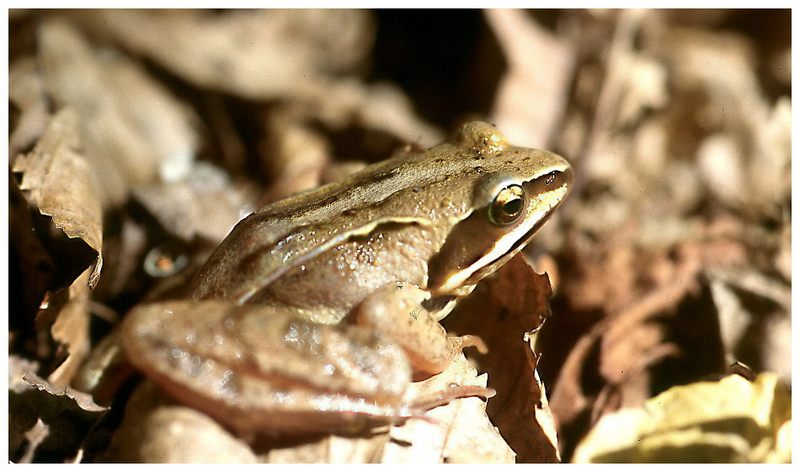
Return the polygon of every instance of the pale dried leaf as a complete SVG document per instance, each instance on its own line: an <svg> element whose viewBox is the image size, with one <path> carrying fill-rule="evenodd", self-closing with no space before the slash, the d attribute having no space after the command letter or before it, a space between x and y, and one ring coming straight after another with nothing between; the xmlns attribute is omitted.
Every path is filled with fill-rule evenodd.
<svg viewBox="0 0 800 472"><path fill-rule="evenodd" d="M37 362L14 355L10 355L8 361L8 385L9 391L18 394L23 392L29 388L29 385L23 378L27 373L36 372L39 367Z"/></svg>
<svg viewBox="0 0 800 472"><path fill-rule="evenodd" d="M136 139L148 145L147 152L157 156L158 177L167 182L176 181L187 177L191 170L200 139L194 128L198 120L190 108L174 97L164 85L155 81L145 68L135 62L125 60L123 55L110 60L103 58L99 63L107 88L108 98L116 102L119 110L125 114L115 118L136 134Z"/></svg>
<svg viewBox="0 0 800 472"><path fill-rule="evenodd" d="M780 431L791 415L791 402L788 390L774 374L763 373L752 383L737 375L729 376L717 382L701 382L673 388L649 400L639 409L625 409L602 418L576 450L574 462L661 462L666 461L701 462L761 462L777 452Z"/></svg>
<svg viewBox="0 0 800 472"><path fill-rule="evenodd" d="M753 129L755 145L749 165L750 182L751 196L758 196L761 201L753 202L762 205L772 204L786 207L791 194L791 159L792 121L791 102L789 97L783 96L778 99L773 108L765 112L765 116L757 115L746 115Z"/></svg>
<svg viewBox="0 0 800 472"><path fill-rule="evenodd" d="M8 80L9 90L9 101L15 105L20 111L20 116L16 126L9 137L9 156L15 156L21 151L31 146L44 130L49 120L49 111L42 78L34 58L26 57L13 62L10 67Z"/></svg>
<svg viewBox="0 0 800 472"><path fill-rule="evenodd" d="M407 143L413 143L425 148L441 143L445 136L439 128L418 117L414 109L414 105L401 89L391 83L381 82L366 85L356 80L344 79L303 91L302 99L324 123L335 129L354 124L385 132Z"/></svg>
<svg viewBox="0 0 800 472"><path fill-rule="evenodd" d="M756 66L758 57L750 40L738 33L723 33L688 27L662 25L648 30L644 36L645 47L667 65L677 97L674 108L684 107L698 118L699 131L716 132L722 139L711 135L702 140L707 143L698 149L703 174L711 189L727 204L754 214L773 213L776 205L785 205L790 187L788 175L790 148L790 107L788 97L781 97L773 107L759 83ZM698 102L691 95L699 92L704 99ZM690 143L697 137L689 137L685 142Z"/></svg>
<svg viewBox="0 0 800 472"><path fill-rule="evenodd" d="M433 421L410 419L404 425L391 427L390 438L383 451L380 462L387 463L429 463L452 462L501 463L513 462L514 454L486 416L486 403L480 398L464 398L430 410L425 415ZM486 386L486 374L478 376L475 368L468 363L463 355L459 355L444 372L424 381L412 384L411 397L422 397L444 391L451 385L471 385Z"/></svg>
<svg viewBox="0 0 800 472"><path fill-rule="evenodd" d="M73 405L82 411L88 414L99 413L105 412L108 408L96 404L93 400L91 396L86 393L68 387L58 387L30 372L23 374L23 380L32 388L49 394L55 397L59 397L64 399L66 404Z"/></svg>
<svg viewBox="0 0 800 472"><path fill-rule="evenodd" d="M66 109L56 114L49 124L47 129L37 143L32 152L20 156L14 161L13 170L24 174L20 186L30 203L36 206L43 215L50 216L55 226L59 228L70 238L78 238L96 253L96 263L88 282L91 287L95 285L102 266L102 214L97 192L96 178L92 168L80 153L80 139L78 133L78 117L74 110Z"/></svg>
<svg viewBox="0 0 800 472"><path fill-rule="evenodd" d="M618 124L622 127L638 122L647 111L663 107L669 101L669 95L667 89L667 70L658 62L640 54L630 54L626 59L624 67L628 70L625 80L626 91L619 106Z"/></svg>
<svg viewBox="0 0 800 472"><path fill-rule="evenodd" d="M368 12L352 10L304 10L228 11L218 14L202 11L96 10L70 18L85 27L159 63L167 69L200 87L221 90L256 100L280 98L298 100L329 127L338 128L354 124L388 132L403 140L429 146L441 141L442 135L439 130L417 117L408 98L392 84L367 84L348 78L341 78L360 64L371 46L374 26ZM335 54L328 50L335 46Z"/></svg>
<svg viewBox="0 0 800 472"><path fill-rule="evenodd" d="M731 363L736 360L735 352L742 338L753 321L750 314L742 305L739 298L731 288L724 281L712 276L710 279L710 289L718 314L720 321L720 329L721 337L726 353L726 362Z"/></svg>
<svg viewBox="0 0 800 472"><path fill-rule="evenodd" d="M668 65L677 88L688 88L692 86L701 86L717 96L738 96L742 93L757 90L754 63L756 59L752 44L741 35L735 33L710 31L698 28L678 26L664 26L648 29L645 33L645 47L654 53ZM730 114L732 110L729 108L718 112ZM741 102L729 104L733 106L740 106L745 104ZM749 97L753 102L757 97ZM720 75L721 69L727 72Z"/></svg>
<svg viewBox="0 0 800 472"><path fill-rule="evenodd" d="M714 196L721 201L734 207L740 205L744 199L750 198L750 195L744 196L741 191L745 186L745 172L742 153L733 137L719 134L707 136L698 149L698 169L706 185Z"/></svg>
<svg viewBox="0 0 800 472"><path fill-rule="evenodd" d="M791 343L790 314L791 297L790 288L782 280L764 275L749 269L723 268L708 271L712 284L712 291L720 316L720 328L730 362L741 360L747 363L757 363L761 368L779 374L783 380L791 379L790 347ZM766 301L774 308L764 309L745 305L741 300L754 298Z"/></svg>
<svg viewBox="0 0 800 472"><path fill-rule="evenodd" d="M35 425L25 433L25 439L27 440L28 444L27 448L19 463L31 463L37 448L48 436L50 433L50 429L41 419L37 419Z"/></svg>
<svg viewBox="0 0 800 472"><path fill-rule="evenodd" d="M52 385L63 386L70 385L90 351L90 335L89 331L91 314L89 310L90 292L88 281L91 274L88 269L72 283L66 290L67 302L62 306L52 308L59 310L50 331L53 339L64 347L68 354L59 367L48 376L48 380Z"/></svg>
<svg viewBox="0 0 800 472"><path fill-rule="evenodd" d="M267 134L261 143L260 148L268 174L274 177L268 192L263 198L263 202L272 202L311 188L317 187L320 183L322 170L329 164L331 156L329 144L320 133L307 123L307 118L297 116L298 112L294 108L280 107L269 113L266 124Z"/></svg>
<svg viewBox="0 0 800 472"><path fill-rule="evenodd" d="M179 180L135 187L133 191L135 196L167 231L185 241L191 241L196 236L204 237L215 244L223 240L239 220L253 212L253 190L244 185L237 185L220 169L208 163L200 162L192 164L186 174Z"/></svg>
<svg viewBox="0 0 800 472"><path fill-rule="evenodd" d="M774 313L765 320L764 327L763 345L761 354L763 362L764 369L776 373L784 382L791 382L792 374L792 345L791 326L792 320L790 311Z"/></svg>
<svg viewBox="0 0 800 472"><path fill-rule="evenodd" d="M161 178L174 178L185 175L194 156L197 139L191 125L192 116L162 85L155 82L140 65L123 56L101 52L93 48L73 26L58 20L48 20L41 25L38 36L40 45L40 63L45 75L46 86L58 105L74 107L82 118L79 124L86 155L98 177L102 192L101 201L104 206L122 204L126 199L131 185L151 183Z"/></svg>
<svg viewBox="0 0 800 472"><path fill-rule="evenodd" d="M501 82L490 114L498 127L513 142L520 146L547 147L552 139L563 115L576 59L576 52L573 39L566 35L556 36L545 31L526 11L490 9L483 11L488 23L499 42L508 62L508 68Z"/></svg>
<svg viewBox="0 0 800 472"><path fill-rule="evenodd" d="M774 266L787 282L791 280L792 265L791 248L791 224L785 224L781 231L779 241L779 248L774 257Z"/></svg>
<svg viewBox="0 0 800 472"><path fill-rule="evenodd" d="M331 75L349 70L361 62L371 43L373 28L369 15L365 11L347 10L231 10L217 13L208 11L95 10L81 13L74 20L93 31L108 37L134 52L149 58L186 80L200 87L220 90L255 99L269 99L297 93L298 89L326 82Z"/></svg>
<svg viewBox="0 0 800 472"><path fill-rule="evenodd" d="M101 460L105 462L191 463L253 463L257 460L247 444L234 437L211 418L196 410L186 407L176 405L150 382L145 382L136 389L127 405L125 419L115 433L111 444Z"/></svg>
<svg viewBox="0 0 800 472"><path fill-rule="evenodd" d="M387 433L379 433L371 436L359 437L347 437L332 435L327 435L317 440L307 440L297 444L273 447L267 452L258 456L258 462L265 463L284 464L291 463L314 464L324 463L329 464L343 464L376 463L388 439Z"/></svg>

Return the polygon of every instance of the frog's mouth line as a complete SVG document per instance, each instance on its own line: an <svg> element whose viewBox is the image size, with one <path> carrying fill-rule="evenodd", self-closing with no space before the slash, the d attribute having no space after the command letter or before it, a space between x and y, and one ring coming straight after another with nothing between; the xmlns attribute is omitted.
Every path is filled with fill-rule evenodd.
<svg viewBox="0 0 800 472"><path fill-rule="evenodd" d="M470 263L465 268L450 274L439 287L428 287L433 292L441 295L451 293L461 286L475 284L487 275L506 262L521 250L532 238L535 234L564 200L569 191L569 186L565 184L540 196L539 202L535 203L529 211L529 215L525 221L534 221L528 229L519 228L515 231L510 232L504 237L500 239L485 252ZM517 236L521 230L525 232Z"/></svg>

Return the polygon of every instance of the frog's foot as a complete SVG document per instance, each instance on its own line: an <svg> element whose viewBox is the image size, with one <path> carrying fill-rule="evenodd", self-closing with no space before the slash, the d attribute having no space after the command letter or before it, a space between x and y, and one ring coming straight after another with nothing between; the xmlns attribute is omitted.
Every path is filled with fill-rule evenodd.
<svg viewBox="0 0 800 472"><path fill-rule="evenodd" d="M432 313L423 302L429 297L429 293L411 284L388 284L374 292L354 309L352 315L356 324L367 327L382 334L398 344L404 349L414 369L413 380L421 380L444 371L451 363L454 357L466 347L476 347L481 354L488 352L485 344L478 336L449 336L436 320L438 313Z"/></svg>
<svg viewBox="0 0 800 472"><path fill-rule="evenodd" d="M444 334L443 329L442 334L441 342L446 343L447 348L441 348L416 355L416 353L408 353L413 367L413 381L420 381L442 372L450 365L455 356L468 347L475 347L482 354L488 353L488 348L482 339L476 335L453 336Z"/></svg>
<svg viewBox="0 0 800 472"><path fill-rule="evenodd" d="M458 350L454 352L460 351L468 347L475 347L480 354L488 354L488 348L484 341L479 336L475 335L464 335L462 336L453 336L449 339L454 343L454 347Z"/></svg>
<svg viewBox="0 0 800 472"><path fill-rule="evenodd" d="M492 388L473 385L451 385L446 389L416 398L411 406L412 409L426 411L436 407L445 405L456 399L472 397L481 397L487 400L496 395L496 391Z"/></svg>

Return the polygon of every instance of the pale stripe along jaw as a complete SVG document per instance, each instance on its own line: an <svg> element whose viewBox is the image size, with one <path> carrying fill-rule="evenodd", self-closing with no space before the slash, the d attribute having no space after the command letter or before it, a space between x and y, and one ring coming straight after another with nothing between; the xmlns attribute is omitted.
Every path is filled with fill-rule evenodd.
<svg viewBox="0 0 800 472"><path fill-rule="evenodd" d="M487 197L485 193L476 197L487 200L456 226L438 253L429 263L428 289L435 296L455 294L460 287L474 284L506 262L522 249L568 195L573 178L573 173L568 163L559 156L548 153L551 163L532 179L525 181L508 176L497 175L488 177L495 180ZM517 218L507 223L492 221L490 213L493 203L503 190L513 187L523 189L522 210Z"/></svg>

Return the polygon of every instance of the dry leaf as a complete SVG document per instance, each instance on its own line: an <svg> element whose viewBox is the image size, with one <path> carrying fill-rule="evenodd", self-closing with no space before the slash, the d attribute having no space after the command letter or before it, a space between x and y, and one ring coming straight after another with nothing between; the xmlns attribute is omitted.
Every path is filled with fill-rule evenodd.
<svg viewBox="0 0 800 472"><path fill-rule="evenodd" d="M488 385L497 391L497 395L488 401L487 410L492 421L516 454L518 462L558 462L558 452L544 390L536 375L536 358L529 343L530 333L539 329L550 312L548 302L551 292L547 277L534 273L522 255L517 255L500 269L496 276L486 280L444 320L445 327L457 333L479 335L488 346L488 354L475 357L480 370L489 373Z"/></svg>
<svg viewBox="0 0 800 472"><path fill-rule="evenodd" d="M230 10L218 12L198 10L183 11L155 10L96 10L81 13L72 19L96 34L108 37L133 52L152 59L178 76L202 88L216 89L255 99L268 99L294 94L299 89L326 81L330 76L351 70L360 63L371 44L373 26L367 12L352 10Z"/></svg>
<svg viewBox="0 0 800 472"><path fill-rule="evenodd" d="M9 69L9 101L19 109L20 116L9 138L9 156L15 156L21 151L28 149L44 131L49 119L49 111L42 78L34 58L26 57L13 62Z"/></svg>
<svg viewBox="0 0 800 472"><path fill-rule="evenodd" d="M102 215L97 193L96 178L91 167L80 153L81 146L78 131L78 117L73 110L65 109L56 114L49 124L47 129L37 143L32 152L20 156L14 161L13 171L23 173L20 189L24 192L29 202L38 208L40 213L51 217L54 225L70 238L78 238L86 244L96 258L94 269L88 280L89 286L95 286L102 267ZM86 268L87 264L79 268L78 274Z"/></svg>
<svg viewBox="0 0 800 472"><path fill-rule="evenodd" d="M791 24L789 10L593 10L419 12L412 26L405 16L382 12L318 10L286 11L11 10L9 30L10 158L46 139L50 108L75 103L80 120L72 153L80 152L105 188L67 205L80 213L107 193L120 202L127 200L132 181L146 181L148 195L139 199L171 234L196 240L180 246L190 265L203 259L207 241L219 235L238 216L225 201L227 184L206 195L216 201L211 209L182 177L191 172L195 149L202 149L202 159L231 172L231 182L275 181L257 190L269 200L347 172L347 161L373 161L408 143L425 147L441 141L444 129L468 116L493 116L514 144L545 145L571 160L576 176L571 198L538 233L532 254L548 253L558 268L554 314L536 335L524 335L538 326L547 304L543 283L521 266L479 285L465 308L443 320L454 333L482 335L491 348L488 355L470 356L474 373L459 359L456 378L468 383L487 383L499 393L487 403L472 397L427 412L440 423L416 420L364 436L325 436L260 444L243 443L196 411L164 403L150 414L135 400L129 417L151 423L144 439L122 435L113 447L132 453L125 460L144 460L134 443L147 444L151 460L238 460L252 462L509 461L511 444L519 461L558 459L570 460L576 445L596 423L671 387L724 374L735 360L791 382ZM131 305L177 292L181 276L155 280L142 270L142 260L167 248L140 205L119 206L101 223L74 226L97 234L98 247L53 231L49 220L30 209L12 174L10 232L9 366L21 366L14 354L35 360L47 376L66 351L53 353L49 338L31 322L43 299L51 306L41 317L69 312L54 330L70 345L67 361L50 379L65 382L84 336L86 287L65 312L68 289L102 251L108 256L100 285L92 294L93 311L111 314L92 321L93 334L109 328ZM65 398L29 388L19 377L10 384L9 447L12 461L97 461L117 423L98 424L78 413L47 417ZM692 426L670 430L668 441L699 456L780 462L790 459L791 420L775 425L769 439L752 446L766 435L746 419L713 423L713 427L747 423L734 431ZM127 390L112 390L115 409L125 407ZM659 432L638 443L650 445L667 437ZM153 203L174 192L170 207ZM203 134L191 130L196 122L206 125ZM446 85L429 86L444 76Z"/></svg>
<svg viewBox="0 0 800 472"><path fill-rule="evenodd" d="M256 459L247 444L235 438L212 419L196 410L176 404L150 382L145 382L136 389L128 402L123 422L116 431L111 444L99 461L106 462L194 463L253 463Z"/></svg>
<svg viewBox="0 0 800 472"><path fill-rule="evenodd" d="M316 117L334 130L354 125L376 130L394 136L405 143L413 143L424 148L430 147L443 141L445 135L437 127L418 117L414 111L414 105L401 89L391 83L381 82L366 85L356 80L344 79L307 90L299 97L306 106L313 110ZM351 158L359 158L363 156L347 156Z"/></svg>
<svg viewBox="0 0 800 472"><path fill-rule="evenodd" d="M48 382L57 386L65 386L70 385L90 350L90 335L89 331L91 314L89 310L90 290L88 282L91 271L87 270L77 278L71 286L63 290L61 297L57 293L49 303L48 310L57 310L57 314L52 315L55 319L50 330L53 339L61 345L68 352L60 366L48 376ZM64 298L64 304L56 303L56 298Z"/></svg>
<svg viewBox="0 0 800 472"><path fill-rule="evenodd" d="M781 281L752 271L732 268L719 268L708 272L716 307L719 311L720 322L728 363L740 361L754 367L757 371L765 370L776 373L785 381L790 381L791 377L790 347L791 343L790 316L790 305L791 301L790 288Z"/></svg>
<svg viewBox="0 0 800 472"><path fill-rule="evenodd" d="M507 463L513 461L514 454L491 423L486 415L485 402L478 398L463 398L425 412L427 420L411 419L399 425L391 426L388 432L377 430L371 435L356 435L352 437L329 435L319 439L281 447L274 447L262 457L264 462L275 463L388 463L392 464L456 462L487 463ZM446 390L452 384L486 386L486 375L478 376L476 371L463 356L458 356L446 371L425 381L412 384L410 397L426 396Z"/></svg>
<svg viewBox="0 0 800 472"><path fill-rule="evenodd" d="M491 114L495 123L511 141L521 146L547 147L551 141L563 115L576 57L573 37L576 30L571 30L569 35L551 35L535 22L528 12L517 10L488 9L483 12L506 57L508 68L498 88Z"/></svg>
<svg viewBox="0 0 800 472"><path fill-rule="evenodd" d="M48 20L39 27L40 65L44 72L47 89L59 106L69 106L75 109L81 117L79 125L86 156L98 177L101 193L98 197L104 207L121 205L127 198L131 185L152 183L160 179L178 179L186 174L194 157L197 138L191 124L192 116L162 85L154 81L138 64L123 56L99 52L87 42L74 27L61 21Z"/></svg>
<svg viewBox="0 0 800 472"><path fill-rule="evenodd" d="M38 236L34 218L28 202L20 189L15 179L9 177L9 218L10 222L9 235L9 292L15 294L9 301L9 327L10 331L33 332L33 321L48 290L52 286L56 271L55 262Z"/></svg>
<svg viewBox="0 0 800 472"><path fill-rule="evenodd" d="M374 26L367 12L352 10L293 10L227 11L216 13L204 11L96 10L68 17L95 34L106 37L132 51L154 60L180 77L200 87L225 91L255 100L287 98L304 103L320 121L335 129L354 124L387 132L407 142L416 141L427 147L442 141L441 131L414 115L412 103L393 85L385 83L368 84L341 77L356 70L371 47Z"/></svg>
<svg viewBox="0 0 800 472"><path fill-rule="evenodd" d="M95 404L89 395L69 388L59 388L38 377L33 371L36 365L12 356L9 360L10 373L9 411L15 413L9 417L9 459L16 460L24 457L31 458L35 462L60 462L76 456L79 447L86 433L101 417L108 410ZM41 421L50 434L35 437L36 445L31 441L26 449L25 435ZM46 433L43 427L38 427L39 432Z"/></svg>
<svg viewBox="0 0 800 472"><path fill-rule="evenodd" d="M169 233L189 243L196 237L202 237L214 244L220 243L238 221L254 211L253 204L253 190L245 185L237 185L220 169L204 162L199 162L193 164L183 177L175 181L161 182L147 186L137 186L133 191L134 195Z"/></svg>
<svg viewBox="0 0 800 472"><path fill-rule="evenodd" d="M260 204L279 200L293 194L319 186L323 169L329 164L331 153L328 143L321 134L311 126L309 117L304 117L298 107L279 107L270 111L266 120L267 134L260 144L260 150L267 173L271 176L273 182L265 196L260 199Z"/></svg>
<svg viewBox="0 0 800 472"><path fill-rule="evenodd" d="M108 408L95 404L91 396L83 392L78 391L68 387L58 387L40 378L33 373L29 372L23 375L23 380L31 387L41 392L45 392L53 396L64 399L64 404L73 409L79 410L87 415L87 417L97 417L96 413L100 413L105 412Z"/></svg>
<svg viewBox="0 0 800 472"><path fill-rule="evenodd" d="M773 107L765 98L754 66L756 56L752 43L739 34L731 33L720 34L698 29L678 27L650 28L645 36L646 45L668 65L678 92L700 88L707 97L707 102L693 105L700 110L693 112L703 117L702 123L706 129L722 128L729 137L723 145L717 142L704 148L702 158L706 163L704 176L711 184L711 191L719 191L723 201L755 214L772 212L770 205L785 204L791 184L784 178L789 167L790 143L790 116L788 99L778 101ZM731 201L729 182L723 182L726 176L740 180L740 190L745 188L748 198Z"/></svg>
<svg viewBox="0 0 800 472"><path fill-rule="evenodd" d="M627 406L637 406L652 395L657 387L653 373L659 365L669 370L672 382L693 381L711 373L721 371L724 363L716 313L709 309L711 294L700 284L698 259L695 253L687 251L672 270L665 271L665 278L648 290L637 290L641 295L628 301L581 336L564 361L550 397L550 404L557 420L567 456L571 450L570 445L577 441L576 432L593 423L605 413ZM547 326L541 335L562 337ZM599 280L613 277L610 271L607 275L598 275ZM645 258L639 256L639 264Z"/></svg>
<svg viewBox="0 0 800 472"><path fill-rule="evenodd" d="M673 388L647 401L641 409L628 409L603 417L575 451L574 462L791 462L791 451L780 437L781 431L786 424L791 422L791 402L788 388L780 383L776 375L763 373L752 383L737 375L731 375L717 382L701 382Z"/></svg>
<svg viewBox="0 0 800 472"><path fill-rule="evenodd" d="M514 454L486 415L486 402L478 398L465 398L453 401L446 405L429 410L425 415L434 422L412 419L399 426L393 426L390 431L390 437L380 457L382 463L436 463L441 462L504 463L513 462ZM475 368L468 363L463 355L458 355L445 371L425 381L414 383L411 390L413 398L418 398L444 391L451 385L471 385L486 386L486 374L479 376Z"/></svg>

